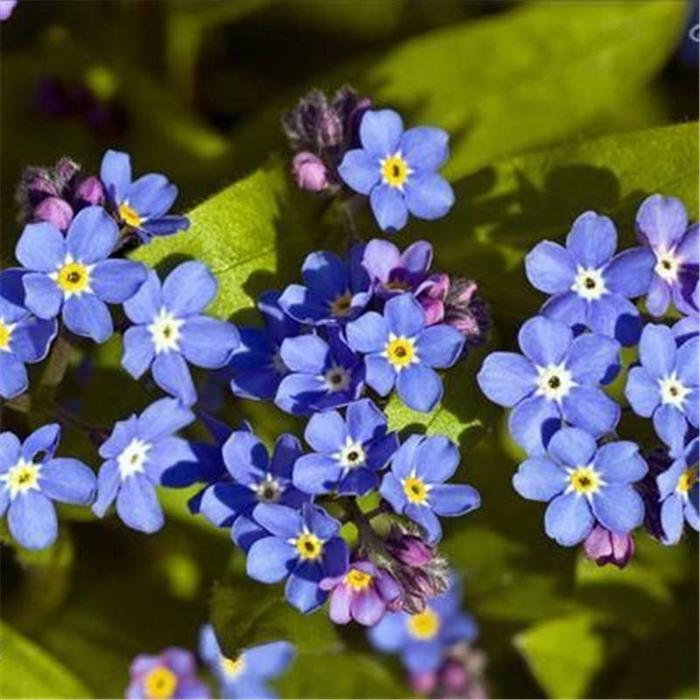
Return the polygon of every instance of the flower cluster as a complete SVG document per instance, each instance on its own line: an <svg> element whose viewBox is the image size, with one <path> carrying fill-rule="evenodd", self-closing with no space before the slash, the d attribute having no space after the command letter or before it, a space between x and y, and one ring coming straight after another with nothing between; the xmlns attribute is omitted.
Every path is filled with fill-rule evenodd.
<svg viewBox="0 0 700 700"><path fill-rule="evenodd" d="M496 351L487 357L478 375L479 386L492 401L512 409L509 419L510 434L529 455L512 479L515 489L525 498L549 503L545 515L545 531L561 545L572 546L583 542L586 555L600 564L626 565L635 550L631 532L645 521L651 534L668 544L679 542L685 522L698 531L698 366L699 362L698 313L698 224L690 225L682 202L654 194L643 202L635 218L640 246L617 253L617 232L611 219L592 212L583 213L574 223L564 246L550 241L539 242L526 257L526 273L532 285L550 296L536 316L522 325L518 339L522 354ZM637 443L620 438L617 431L622 409L650 419L664 446L660 465L650 470ZM656 320L665 314L671 305L684 317L671 325L646 321L634 300L645 296L646 311ZM624 395L629 405L624 408L603 388L626 371ZM637 359L624 368L621 346L637 348Z"/></svg>

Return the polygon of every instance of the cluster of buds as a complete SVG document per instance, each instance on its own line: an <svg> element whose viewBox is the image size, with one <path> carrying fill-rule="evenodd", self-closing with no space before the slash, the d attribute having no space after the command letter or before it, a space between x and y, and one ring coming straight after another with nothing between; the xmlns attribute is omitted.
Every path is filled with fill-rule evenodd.
<svg viewBox="0 0 700 700"><path fill-rule="evenodd" d="M410 679L412 687L416 693L434 698L459 698L469 700L485 700L488 696L484 680L485 656L482 652L473 649L465 644L458 644L450 650L449 654L441 666L435 671L412 673Z"/></svg>
<svg viewBox="0 0 700 700"><path fill-rule="evenodd" d="M360 98L353 88L342 87L330 100L322 91L314 90L301 99L298 106L283 117L282 124L291 147L295 152L292 168L297 185L302 189L315 192L337 191L341 184L337 169L346 151L359 145L359 126L362 116L372 106L369 98Z"/></svg>
<svg viewBox="0 0 700 700"><path fill-rule="evenodd" d="M625 568L632 558L635 550L634 540L631 534L617 534L597 524L585 539L583 546L586 557L600 566L612 564L621 569Z"/></svg>
<svg viewBox="0 0 700 700"><path fill-rule="evenodd" d="M19 219L20 225L41 222L49 222L62 231L66 230L77 212L89 205L103 205L105 200L105 189L97 176L83 176L79 165L70 159L63 157L52 167L30 167L25 170L17 194L20 214Z"/></svg>

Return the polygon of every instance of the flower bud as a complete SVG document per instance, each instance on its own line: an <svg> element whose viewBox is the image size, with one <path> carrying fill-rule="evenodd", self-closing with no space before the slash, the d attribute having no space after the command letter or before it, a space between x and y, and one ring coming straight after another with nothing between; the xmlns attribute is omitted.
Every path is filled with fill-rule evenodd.
<svg viewBox="0 0 700 700"><path fill-rule="evenodd" d="M427 325L433 325L442 322L445 316L445 301L450 285L450 279L448 275L444 273L436 273L428 277L420 286L416 293L416 297L425 311Z"/></svg>
<svg viewBox="0 0 700 700"><path fill-rule="evenodd" d="M386 549L396 560L405 565L411 567L421 567L426 565L433 559L434 553L434 549L421 538L415 535L408 534L404 534L393 537L390 537L386 542Z"/></svg>
<svg viewBox="0 0 700 700"><path fill-rule="evenodd" d="M474 281L462 278L457 278L452 280L450 287L445 299L445 315L444 322L452 326L465 336L467 345L476 346L485 342L487 332L491 325L491 321L487 305L477 293L478 285Z"/></svg>
<svg viewBox="0 0 700 700"><path fill-rule="evenodd" d="M89 176L81 181L75 190L75 199L80 203L84 205L102 205L105 200L105 191L102 182L95 176Z"/></svg>
<svg viewBox="0 0 700 700"><path fill-rule="evenodd" d="M57 197L47 197L35 207L32 213L32 220L35 222L47 222L52 224L61 231L66 231L73 218L73 208L64 200Z"/></svg>
<svg viewBox="0 0 700 700"><path fill-rule="evenodd" d="M428 695L433 691L437 684L437 672L433 671L421 671L419 672L411 672L409 677L410 685L415 693L421 695Z"/></svg>
<svg viewBox="0 0 700 700"><path fill-rule="evenodd" d="M53 177L60 191L70 186L80 171L80 165L68 157L63 157L55 164L53 171Z"/></svg>
<svg viewBox="0 0 700 700"><path fill-rule="evenodd" d="M328 171L323 163L318 157L311 153L303 150L294 157L292 170L297 184L300 189L316 192L321 192L329 187Z"/></svg>
<svg viewBox="0 0 700 700"><path fill-rule="evenodd" d="M584 551L587 558L601 566L608 564L613 564L622 570L631 560L635 551L634 540L630 534L618 534L610 531L600 525L596 524L584 541Z"/></svg>

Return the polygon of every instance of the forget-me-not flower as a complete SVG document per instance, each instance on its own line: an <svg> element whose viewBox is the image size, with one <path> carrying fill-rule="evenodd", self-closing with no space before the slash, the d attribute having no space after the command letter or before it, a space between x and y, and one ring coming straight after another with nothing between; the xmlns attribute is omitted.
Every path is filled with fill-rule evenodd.
<svg viewBox="0 0 700 700"><path fill-rule="evenodd" d="M128 700L141 700L145 698L149 700L203 700L211 697L211 692L208 686L197 677L197 663L193 653L183 648L170 647L155 655L138 654L129 666L130 682L125 694Z"/></svg>

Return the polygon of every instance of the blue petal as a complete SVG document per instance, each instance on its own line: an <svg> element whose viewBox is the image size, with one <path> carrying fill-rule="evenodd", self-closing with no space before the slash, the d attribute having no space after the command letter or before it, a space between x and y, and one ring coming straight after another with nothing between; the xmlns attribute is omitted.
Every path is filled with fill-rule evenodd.
<svg viewBox="0 0 700 700"><path fill-rule="evenodd" d="M93 294L86 293L79 296L72 296L64 302L62 317L67 328L77 335L90 338L99 343L106 341L112 334L114 329L112 319L106 304Z"/></svg>
<svg viewBox="0 0 700 700"><path fill-rule="evenodd" d="M248 487L231 482L222 482L208 487L204 492L200 506L200 513L206 517L212 524L218 527L224 527L232 525L235 519L242 514L250 514L256 503L255 495Z"/></svg>
<svg viewBox="0 0 700 700"><path fill-rule="evenodd" d="M665 314L671 302L672 295L671 288L668 283L657 275L654 275L649 286L648 293L645 301L647 309L652 316L659 317Z"/></svg>
<svg viewBox="0 0 700 700"><path fill-rule="evenodd" d="M300 456L294 467L293 478L294 486L304 492L312 495L329 493L336 488L343 471L337 460L328 456L316 453Z"/></svg>
<svg viewBox="0 0 700 700"><path fill-rule="evenodd" d="M567 355L566 364L567 369L572 373L572 377L576 383L591 384L598 384L611 375L615 368L619 368L620 362L620 346L618 342L610 338L595 334L587 334L578 337L574 340Z"/></svg>
<svg viewBox="0 0 700 700"><path fill-rule="evenodd" d="M255 507L253 514L253 519L260 525L273 535L285 541L296 537L302 528L302 519L300 514L291 508L276 504L262 503Z"/></svg>
<svg viewBox="0 0 700 700"><path fill-rule="evenodd" d="M164 391L178 398L188 407L197 401L197 395L188 366L181 354L175 351L165 351L157 354L152 366L152 374L155 381Z"/></svg>
<svg viewBox="0 0 700 700"><path fill-rule="evenodd" d="M669 455L675 459L683 454L685 443L685 437L687 430L687 424L682 414L669 405L666 405L659 408L654 415L654 425L658 435L669 449Z"/></svg>
<svg viewBox="0 0 700 700"><path fill-rule="evenodd" d="M146 408L138 419L138 424L137 432L139 437L148 442L156 442L167 436L188 425L194 420L194 414L187 408L181 405L177 400L170 398L163 398L154 402Z"/></svg>
<svg viewBox="0 0 700 700"><path fill-rule="evenodd" d="M288 579L285 589L285 595L288 601L302 613L308 613L322 605L327 596L326 592L319 588L317 580L310 579L295 572ZM300 565L297 570L304 568L310 568L315 565Z"/></svg>
<svg viewBox="0 0 700 700"><path fill-rule="evenodd" d="M263 443L253 434L247 431L233 431L222 447L223 460L229 472L237 482L248 485L253 485L263 478L269 469L269 458L267 450Z"/></svg>
<svg viewBox="0 0 700 700"><path fill-rule="evenodd" d="M127 153L111 150L109 150L104 153L100 171L100 178L105 185L111 202L119 203L125 199L127 190L131 182L131 166L130 157Z"/></svg>
<svg viewBox="0 0 700 700"><path fill-rule="evenodd" d="M346 417L348 432L349 436L354 440L363 443L381 436L385 434L387 429L387 419L383 412L369 399L363 399L349 405L346 412Z"/></svg>
<svg viewBox="0 0 700 700"><path fill-rule="evenodd" d="M381 177L379 157L373 155L362 149L354 149L346 152L338 169L339 174L343 180L351 189L364 195L368 195L372 189L379 181Z"/></svg>
<svg viewBox="0 0 700 700"><path fill-rule="evenodd" d="M700 338L695 337L684 344L678 349L676 359L676 366L678 377L685 386L692 387L697 387L699 383L700 347Z"/></svg>
<svg viewBox="0 0 700 700"><path fill-rule="evenodd" d="M539 290L548 294L559 294L570 290L576 274L576 266L569 252L559 244L546 240L536 245L526 256L525 263L527 277L532 286Z"/></svg>
<svg viewBox="0 0 700 700"><path fill-rule="evenodd" d="M133 322L139 324L150 324L157 315L163 306L163 302L160 281L155 271L151 271L136 293L124 303L124 310L129 319Z"/></svg>
<svg viewBox="0 0 700 700"><path fill-rule="evenodd" d="M346 335L351 348L357 352L368 353L382 352L388 340L388 330L386 321L379 313L371 311L363 315L358 319L351 322L346 326Z"/></svg>
<svg viewBox="0 0 700 700"><path fill-rule="evenodd" d="M335 536L340 529L340 523L336 520L330 517L322 507L309 503L302 505L302 515L304 523L309 530L323 540L328 540Z"/></svg>
<svg viewBox="0 0 700 700"><path fill-rule="evenodd" d="M642 524L645 512L644 503L641 498L632 487L620 484L611 484L602 488L592 496L592 509L599 522L610 531L619 534L626 534Z"/></svg>
<svg viewBox="0 0 700 700"><path fill-rule="evenodd" d="M180 344L183 353L189 362L196 366L211 369L220 368L227 364L234 350L240 342L239 334L235 326L228 322L202 315L188 317L182 327Z"/></svg>
<svg viewBox="0 0 700 700"><path fill-rule="evenodd" d="M285 433L278 437L275 443L271 457L269 470L273 475L287 479L291 479L294 463L298 459L302 452L302 448L300 442L295 436Z"/></svg>
<svg viewBox="0 0 700 700"><path fill-rule="evenodd" d="M203 470L197 463L198 456L202 456L205 453L195 451L193 444L181 438L169 436L161 439L152 444L145 463L145 472L154 483L158 483L168 486L178 488L191 485L197 481Z"/></svg>
<svg viewBox="0 0 700 700"><path fill-rule="evenodd" d="M24 229L16 247L15 256L23 266L29 270L48 273L54 271L62 265L66 256L66 244L63 234L51 224L45 223L28 224Z"/></svg>
<svg viewBox="0 0 700 700"><path fill-rule="evenodd" d="M385 304L384 314L386 321L388 330L396 335L411 338L418 336L425 327L426 323L424 310L413 294L405 293L392 298Z"/></svg>
<svg viewBox="0 0 700 700"><path fill-rule="evenodd" d="M404 511L405 515L419 524L425 532L425 539L430 544L435 544L442 538L442 528L439 519L428 506L418 505L412 503L408 503Z"/></svg>
<svg viewBox="0 0 700 700"><path fill-rule="evenodd" d="M96 265L91 274L91 285L95 294L104 301L111 303L122 303L131 298L139 289L148 276L148 269L140 263L119 259L110 259Z"/></svg>
<svg viewBox="0 0 700 700"><path fill-rule="evenodd" d="M407 613L400 612L394 613L388 612L378 624L368 630L368 636L371 643L378 650L389 653L394 653L399 651L405 646L406 638L406 621L408 617Z"/></svg>
<svg viewBox="0 0 700 700"><path fill-rule="evenodd" d="M429 495L429 500L432 508L437 515L456 517L467 513L479 507L481 502L479 492L471 486L463 484L440 484L433 487Z"/></svg>
<svg viewBox="0 0 700 700"><path fill-rule="evenodd" d="M477 376L477 381L483 393L492 401L503 406L512 407L534 391L537 375L531 361L521 355L507 352L494 352L487 356Z"/></svg>
<svg viewBox="0 0 700 700"><path fill-rule="evenodd" d="M413 364L402 370L399 374L396 383L398 394L404 403L415 410L423 412L429 412L439 403L443 395L443 387L441 379L434 370L422 364Z"/></svg>
<svg viewBox="0 0 700 700"><path fill-rule="evenodd" d="M369 274L373 282L378 282L385 283L389 281L390 273L397 268L402 267L401 262L401 255L398 248L391 242L381 239L372 239L365 247L362 263Z"/></svg>
<svg viewBox="0 0 700 700"><path fill-rule="evenodd" d="M168 182L167 178L160 174L150 173L140 177L130 185L127 197L129 204L144 218L160 217L171 208L178 194L177 188Z"/></svg>
<svg viewBox="0 0 700 700"><path fill-rule="evenodd" d="M338 495L365 495L371 491L375 490L379 483L379 475L374 471L364 467L353 469L340 479L337 486Z"/></svg>
<svg viewBox="0 0 700 700"><path fill-rule="evenodd" d="M270 291L260 294L257 306L263 316L265 327L270 336L279 346L283 339L296 335L300 332L301 328L299 323L287 315L279 304L279 300L281 295L279 291Z"/></svg>
<svg viewBox="0 0 700 700"><path fill-rule="evenodd" d="M676 344L671 330L665 325L647 324L644 329L641 337L639 351L640 360L642 365L652 378L659 379L667 377L676 367Z"/></svg>
<svg viewBox="0 0 700 700"><path fill-rule="evenodd" d="M337 411L328 411L313 415L306 426L304 434L305 440L315 451L329 455L335 453L345 445L348 434L346 423Z"/></svg>
<svg viewBox="0 0 700 700"><path fill-rule="evenodd" d="M349 565L349 552L348 547L343 537L333 536L325 542L323 553L323 575L326 577L335 577L340 576L346 573ZM336 533L339 531L339 523L328 518L332 522ZM317 535L321 534L318 527L311 530L315 531ZM328 534L328 529L326 525L327 532L324 534Z"/></svg>
<svg viewBox="0 0 700 700"><path fill-rule="evenodd" d="M106 259L113 252L119 237L119 232L116 224L103 207L97 206L90 206L80 211L75 217L71 223L66 236L66 249L74 259L87 264L95 263Z"/></svg>
<svg viewBox="0 0 700 700"><path fill-rule="evenodd" d="M11 502L7 514L7 522L11 534L22 546L31 549L42 549L51 545L56 539L58 526L55 508L49 499L44 495L36 491L30 490L19 495Z"/></svg>
<svg viewBox="0 0 700 700"><path fill-rule="evenodd" d="M423 438L416 447L412 458L413 466L418 476L430 484L443 482L453 476L460 462L460 455L458 446L444 435L432 435Z"/></svg>
<svg viewBox="0 0 700 700"><path fill-rule="evenodd" d="M6 472L10 467L15 465L21 454L21 444L16 435L9 431L5 431L0 434L0 473Z"/></svg>
<svg viewBox="0 0 700 700"><path fill-rule="evenodd" d="M241 515L235 521L231 530L231 535L233 540L243 551L247 553L255 542L270 535L262 528L250 518L245 515Z"/></svg>
<svg viewBox="0 0 700 700"><path fill-rule="evenodd" d="M598 388L589 386L575 386L562 401L562 412L566 421L577 427L581 428L598 437L610 431L616 426L620 416L620 408L618 404Z"/></svg>
<svg viewBox="0 0 700 700"><path fill-rule="evenodd" d="M360 139L363 147L371 154L379 157L383 157L395 153L398 148L400 139L403 132L403 123L399 114L392 110L384 110L368 111L363 115L360 127Z"/></svg>
<svg viewBox="0 0 700 700"><path fill-rule="evenodd" d="M160 216L156 218L149 219L141 225L137 232L138 232L143 241L144 237L144 232L149 236L165 236L189 229L190 223L188 217L171 215L168 216Z"/></svg>
<svg viewBox="0 0 700 700"><path fill-rule="evenodd" d="M581 542L590 531L595 521L588 502L584 497L572 493L556 497L548 506L545 515L545 530L547 535L563 546L573 546Z"/></svg>
<svg viewBox="0 0 700 700"><path fill-rule="evenodd" d="M449 368L460 358L464 345L464 336L451 326L441 324L431 326L423 330L417 340L416 345L420 359L430 367L439 368Z"/></svg>
<svg viewBox="0 0 700 700"><path fill-rule="evenodd" d="M56 284L46 275L42 273L29 273L22 278L26 296L25 302L28 309L41 319L52 319L59 313L63 300L63 296Z"/></svg>
<svg viewBox="0 0 700 700"><path fill-rule="evenodd" d="M525 399L514 408L509 417L509 430L514 440L530 455L540 455L544 453L550 438L561 426L561 418L559 410L555 402L549 401L540 396Z"/></svg>
<svg viewBox="0 0 700 700"><path fill-rule="evenodd" d="M595 439L587 432L578 428L571 428L567 427L560 430L553 435L548 445L548 452L561 464L572 467L587 465L591 463L596 453L597 445Z"/></svg>
<svg viewBox="0 0 700 700"><path fill-rule="evenodd" d="M28 375L24 364L13 354L8 352L0 351L0 396L5 399L11 399L25 392L29 386Z"/></svg>
<svg viewBox="0 0 700 700"><path fill-rule="evenodd" d="M393 473L389 473L384 475L382 483L380 487L380 493L384 499L388 501L396 513L402 514L407 502L401 483Z"/></svg>
<svg viewBox="0 0 700 700"><path fill-rule="evenodd" d="M302 275L305 285L323 300L332 301L337 297L344 294L348 291L348 277L346 265L336 254L323 251L315 251L307 256L302 267Z"/></svg>
<svg viewBox="0 0 700 700"><path fill-rule="evenodd" d="M385 184L380 184L371 191L370 198L371 207L378 224L383 231L397 231L401 229L406 225L408 218L408 208L403 195L400 190Z"/></svg>
<svg viewBox="0 0 700 700"><path fill-rule="evenodd" d="M644 367L634 367L629 371L625 391L625 395L635 413L645 417L650 417L660 402L660 391L658 383L649 374Z"/></svg>
<svg viewBox="0 0 700 700"><path fill-rule="evenodd" d="M250 664L249 668L254 671L257 676L261 678L274 678L282 674L293 659L295 653L293 645L285 641L264 644L248 649L244 652L245 660Z"/></svg>
<svg viewBox="0 0 700 700"><path fill-rule="evenodd" d="M567 237L567 247L577 264L585 268L598 269L614 255L617 245L617 234L613 221L607 217L598 215L592 210L579 216L574 223L570 232Z"/></svg>
<svg viewBox="0 0 700 700"><path fill-rule="evenodd" d="M380 395L385 396L390 392L394 385L396 380L396 372L385 357L378 355L369 355L365 357L366 379L366 383Z"/></svg>
<svg viewBox="0 0 700 700"><path fill-rule="evenodd" d="M541 316L536 316L525 323L521 328L518 335L519 344L525 355L537 365L541 367L560 364L563 360L573 341L573 334L570 328L564 324Z"/></svg>
<svg viewBox="0 0 700 700"><path fill-rule="evenodd" d="M657 250L668 250L673 248L683 235L687 228L688 220L685 208L681 201L673 197L663 197L660 193L646 198L638 210L636 217L636 226L639 236Z"/></svg>
<svg viewBox="0 0 700 700"><path fill-rule="evenodd" d="M279 384L274 401L277 406L285 412L297 415L308 415L313 412L320 409L326 397L330 398L332 395L328 393L327 389L323 380L319 375L301 374L294 373L286 376ZM340 393L334 396L340 397Z"/></svg>
<svg viewBox="0 0 700 700"><path fill-rule="evenodd" d="M162 292L165 306L177 316L187 316L201 312L209 305L216 295L218 287L217 281L205 264L197 261L187 261L177 266L168 276L163 283Z"/></svg>
<svg viewBox="0 0 700 700"><path fill-rule="evenodd" d="M417 218L428 220L434 220L445 216L454 204L455 200L454 191L445 178L436 173L417 173L409 177L405 185L405 201L410 213Z"/></svg>
<svg viewBox="0 0 700 700"><path fill-rule="evenodd" d="M531 458L522 463L512 480L515 490L524 498L536 501L549 501L566 489L567 479L565 472L548 458Z"/></svg>
<svg viewBox="0 0 700 700"><path fill-rule="evenodd" d="M255 580L265 583L276 583L289 575L295 564L297 557L294 547L285 541L276 537L266 537L256 541L250 548L248 552L246 567L247 574Z"/></svg>
<svg viewBox="0 0 700 700"><path fill-rule="evenodd" d="M635 306L624 297L614 294L607 294L599 299L590 302L589 306L587 323L592 331L614 338L627 347L637 343L641 328L641 321L639 312Z"/></svg>
<svg viewBox="0 0 700 700"><path fill-rule="evenodd" d="M163 512L159 503L153 483L144 474L135 474L124 480L118 493L116 506L118 515L125 524L133 529L149 534L155 532L161 528L164 522Z"/></svg>
<svg viewBox="0 0 700 700"><path fill-rule="evenodd" d="M43 360L47 355L51 344L57 333L57 324L54 319L48 320L28 318L17 325L12 334L11 349L23 362L33 363Z"/></svg>
<svg viewBox="0 0 700 700"><path fill-rule="evenodd" d="M602 445L598 451L594 461L594 467L603 473L605 481L625 484L641 480L648 471L647 465L640 455L638 445L630 441L616 441Z"/></svg>
<svg viewBox="0 0 700 700"><path fill-rule="evenodd" d="M59 423L52 423L43 426L30 434L25 440L22 446L22 457L27 461L34 462L52 458L58 445L61 429ZM44 456L38 457L39 453Z"/></svg>
<svg viewBox="0 0 700 700"><path fill-rule="evenodd" d="M566 324L571 327L585 324L587 319L587 306L586 301L573 291L568 291L551 297L541 308L539 313L554 321L558 321Z"/></svg>
<svg viewBox="0 0 700 700"><path fill-rule="evenodd" d="M154 358L154 347L151 332L144 326L134 326L126 330L123 336L124 351L122 358L122 365L130 374L135 379L139 379L150 366Z"/></svg>
<svg viewBox="0 0 700 700"><path fill-rule="evenodd" d="M97 482L93 471L83 463L75 459L67 458L56 458L50 460L42 465L39 478L41 491L51 499L66 503L73 503L83 505L89 505L93 499L96 492Z"/></svg>
<svg viewBox="0 0 700 700"><path fill-rule="evenodd" d="M116 460L111 459L102 465L98 474L98 489L97 498L92 507L92 511L99 517L103 517L106 512L116 497L121 483L121 479L120 474Z"/></svg>
<svg viewBox="0 0 700 700"><path fill-rule="evenodd" d="M402 155L412 170L436 170L449 158L449 133L438 127L419 126L408 130L401 135L399 147Z"/></svg>
<svg viewBox="0 0 700 700"><path fill-rule="evenodd" d="M283 340L280 350L281 357L285 364L291 371L317 375L322 374L326 368L329 351L328 344L318 336L309 334Z"/></svg>
<svg viewBox="0 0 700 700"><path fill-rule="evenodd" d="M681 498L678 494L674 493L665 499L661 505L660 517L664 536L663 540L664 544L675 544L680 541L683 531L683 502Z"/></svg>
<svg viewBox="0 0 700 700"><path fill-rule="evenodd" d="M425 438L417 434L412 434L402 443L392 458L392 465L391 467L393 474L402 479L408 476L413 469L416 461L415 457L415 453L418 446Z"/></svg>
<svg viewBox="0 0 700 700"><path fill-rule="evenodd" d="M613 258L609 265L605 268L604 277L607 288L612 292L628 298L634 298L645 294L649 288L654 270L656 259L652 252L645 248L632 248L624 251Z"/></svg>

